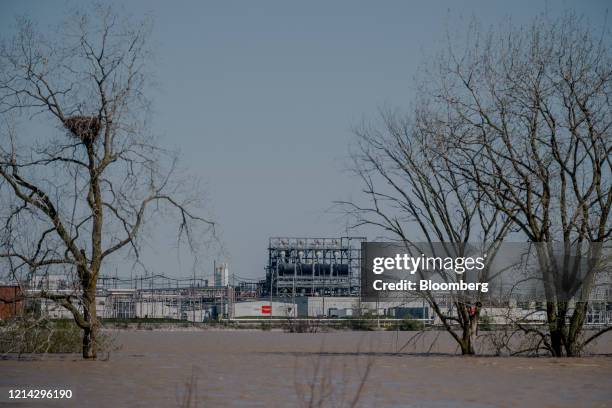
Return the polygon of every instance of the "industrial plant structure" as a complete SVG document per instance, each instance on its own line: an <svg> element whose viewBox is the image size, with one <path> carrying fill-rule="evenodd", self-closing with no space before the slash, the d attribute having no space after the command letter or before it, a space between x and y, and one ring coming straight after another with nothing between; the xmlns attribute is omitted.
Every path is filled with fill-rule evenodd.
<svg viewBox="0 0 612 408"><path fill-rule="evenodd" d="M391 301L368 301L360 296L361 245L365 237L305 238L271 237L268 244L265 280L243 278L229 273L229 264L215 262L209 279L195 276L183 279L159 275L151 275L126 278L103 276L99 278L96 297L97 316L102 319L162 319L201 322L223 319L232 320L265 318L346 319L375 316L390 319L402 319L407 317L435 324L436 318L426 301L416 293L411 293L402 298ZM586 323L590 325L612 325L612 311L610 275L606 280L596 287L589 305ZM36 293L42 290L48 293L72 294L78 304L79 285L65 276L38 276L22 286L29 298L36 298ZM515 319L524 315L535 321L545 322L546 316L536 302L515 302L504 307L485 307L483 311L494 322L503 324L510 308ZM68 311L51 300L37 299L32 303L41 312L53 318L71 318ZM437 305L451 313L452 303L444 300L443 295ZM17 307L23 310L23 303Z"/></svg>
<svg viewBox="0 0 612 408"><path fill-rule="evenodd" d="M182 279L172 278L161 275L150 275L125 279L107 276L100 277L96 295L96 310L98 318L107 319L130 319L141 318L177 320L185 320L199 322L230 317L236 291L233 287L209 285L209 281L204 279ZM78 299L79 291L77 286L72 287L56 276L47 276L37 280L27 291L34 299L37 292L43 289L49 293L72 294ZM53 318L71 318L70 312L53 301L46 299L33 300L41 312Z"/></svg>
<svg viewBox="0 0 612 408"><path fill-rule="evenodd" d="M361 245L366 239L362 237L316 238L303 238L273 237L269 239L268 252L268 263L266 269L266 279L262 284L263 296L286 297L307 296L358 296L360 289L359 284L361 261Z"/></svg>

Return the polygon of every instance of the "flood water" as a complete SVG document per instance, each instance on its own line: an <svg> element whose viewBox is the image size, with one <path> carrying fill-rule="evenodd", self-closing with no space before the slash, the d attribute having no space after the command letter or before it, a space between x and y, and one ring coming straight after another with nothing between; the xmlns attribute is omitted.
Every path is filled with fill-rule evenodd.
<svg viewBox="0 0 612 408"><path fill-rule="evenodd" d="M113 352L107 361L86 362L73 355L47 356L26 361L10 358L0 361L0 407L180 407L189 390L193 392L192 407L280 407L305 406L322 398L325 406L349 406L357 399L361 407L601 407L612 406L612 332L603 336L592 350L600 355L569 359L498 357L463 357L455 355L456 349L446 332L431 332L402 348L414 334L409 332L341 332L306 334L294 334L271 331L121 331L116 333L116 343L122 347ZM69 400L8 400L8 389L41 389L72 389L73 398ZM430 350L430 345L437 336L436 344Z"/></svg>

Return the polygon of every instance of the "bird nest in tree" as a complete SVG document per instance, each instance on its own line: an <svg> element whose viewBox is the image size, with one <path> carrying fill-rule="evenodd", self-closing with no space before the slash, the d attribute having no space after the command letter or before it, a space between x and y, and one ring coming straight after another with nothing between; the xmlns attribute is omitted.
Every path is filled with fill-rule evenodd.
<svg viewBox="0 0 612 408"><path fill-rule="evenodd" d="M72 135L84 142L94 142L99 133L101 128L101 123L98 117L92 116L73 116L64 120L64 126L70 131Z"/></svg>

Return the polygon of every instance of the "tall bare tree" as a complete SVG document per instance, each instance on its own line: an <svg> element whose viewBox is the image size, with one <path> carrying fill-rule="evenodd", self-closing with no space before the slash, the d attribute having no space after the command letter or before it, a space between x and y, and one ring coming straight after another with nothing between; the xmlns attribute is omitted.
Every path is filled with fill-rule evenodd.
<svg viewBox="0 0 612 408"><path fill-rule="evenodd" d="M553 356L575 356L589 339L580 340L590 297L597 273L610 270L609 257L603 256L612 231L609 215L612 202L612 139L612 60L610 35L606 28L596 32L586 21L571 13L554 21L542 15L529 26L485 33L474 30L467 45L459 52L452 46L437 59L427 78L428 112L431 122L446 130L436 138L453 151L453 170L473 182L486 203L509 217L533 245L546 302L547 328L536 333Z"/></svg>
<svg viewBox="0 0 612 408"><path fill-rule="evenodd" d="M17 19L17 35L4 41L0 49L0 112L2 121L0 145L0 216L4 227L1 238L0 259L20 280L57 272L73 278L65 291L37 290L34 294L57 302L69 310L83 333L83 358L96 358L96 335L100 326L96 314L96 290L98 278L106 266L120 254L139 256L144 224L153 217L177 216L179 240L197 251L203 239L213 232L213 223L197 215L202 199L198 186L179 178L176 154L158 147L146 126L148 102L146 94L149 81L150 53L147 42L151 24L123 18L108 8L98 7L90 12L75 12L57 31L39 32L34 24L26 19ZM22 118L29 119L28 133L13 125Z"/></svg>
<svg viewBox="0 0 612 408"><path fill-rule="evenodd" d="M341 202L357 220L355 227L369 225L381 229L388 238L405 244L408 250L418 249L425 242L434 256L451 257L475 256L468 251L476 249L480 255L486 255L486 266L476 278L479 282L487 282L490 278L490 267L503 239L511 228L510 218L502 212L485 204L482 196L462 174L455 171L451 157L452 151L444 151L442 145L438 145L435 135L444 130L429 121L430 117L421 112L405 117L387 111L381 114L382 122L379 126L366 125L355 131L359 143L353 155L355 172L362 181L366 202ZM474 342L477 332L482 293L473 294L466 291L450 291L443 300L440 295L430 291L420 293L427 301L446 329L458 344L463 354L475 354ZM464 277L455 273L438 270L437 277L445 282L457 282ZM460 332L455 331L458 325Z"/></svg>

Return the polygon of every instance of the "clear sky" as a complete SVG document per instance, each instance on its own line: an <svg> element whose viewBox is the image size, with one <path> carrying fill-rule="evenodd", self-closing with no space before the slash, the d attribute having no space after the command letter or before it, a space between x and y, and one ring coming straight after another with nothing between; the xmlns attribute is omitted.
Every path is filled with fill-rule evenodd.
<svg viewBox="0 0 612 408"><path fill-rule="evenodd" d="M603 1L516 1L239 1L132 1L120 6L133 15L152 13L155 23L153 37L157 65L154 69L159 88L151 93L155 109L154 128L166 146L180 148L183 156L183 165L206 183L211 209L219 223L230 258L230 269L239 276L263 277L268 236L335 236L345 234L346 221L327 211L335 200L357 196L361 185L345 171L352 128L364 118L374 116L380 106L408 109L414 95L413 78L424 59L442 47L447 31L464 31L473 16L486 27L498 25L510 19L517 24L527 23L535 14L547 11L554 15L571 8L599 25L603 24L610 5ZM10 35L15 14L27 14L43 28L60 21L72 4L59 1L5 1L0 1L0 36ZM163 247L146 255L153 271L180 277L189 274Z"/></svg>

